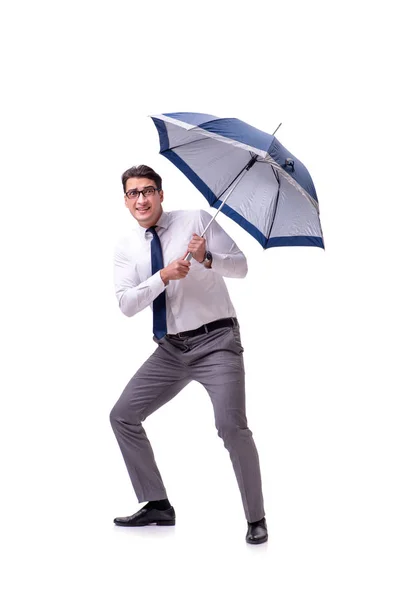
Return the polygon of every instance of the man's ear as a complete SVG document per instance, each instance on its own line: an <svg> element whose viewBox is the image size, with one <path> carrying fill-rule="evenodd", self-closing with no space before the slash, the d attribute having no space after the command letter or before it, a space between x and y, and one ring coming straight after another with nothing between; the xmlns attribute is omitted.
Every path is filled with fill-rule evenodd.
<svg viewBox="0 0 400 600"><path fill-rule="evenodd" d="M163 190L160 190L160 201L163 202L164 196Z"/></svg>

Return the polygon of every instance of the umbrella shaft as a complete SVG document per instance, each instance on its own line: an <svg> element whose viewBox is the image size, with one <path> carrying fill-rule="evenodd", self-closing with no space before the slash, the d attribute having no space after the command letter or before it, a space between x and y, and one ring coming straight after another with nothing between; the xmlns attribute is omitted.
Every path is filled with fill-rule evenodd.
<svg viewBox="0 0 400 600"><path fill-rule="evenodd" d="M237 179L235 183L221 204L218 210L211 220L207 225L201 235L202 238L206 232L217 216L234 190L240 181L243 176L245 172L244 170L241 177ZM192 257L193 257L191 253L190 252L185 256L185 260L191 261Z"/></svg>

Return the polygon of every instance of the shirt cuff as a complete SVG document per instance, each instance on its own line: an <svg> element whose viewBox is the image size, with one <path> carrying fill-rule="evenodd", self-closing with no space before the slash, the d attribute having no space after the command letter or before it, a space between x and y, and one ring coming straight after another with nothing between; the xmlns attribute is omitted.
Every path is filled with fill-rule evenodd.
<svg viewBox="0 0 400 600"><path fill-rule="evenodd" d="M230 256L226 254L217 254L213 252L212 253L213 258L211 268L215 272L222 276L234 278L243 278L247 273L247 262L244 255L240 255Z"/></svg>

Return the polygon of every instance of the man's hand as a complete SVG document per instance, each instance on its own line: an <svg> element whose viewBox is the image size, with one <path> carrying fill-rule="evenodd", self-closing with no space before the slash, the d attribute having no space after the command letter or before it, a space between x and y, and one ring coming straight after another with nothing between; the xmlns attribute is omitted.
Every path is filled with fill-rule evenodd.
<svg viewBox="0 0 400 600"><path fill-rule="evenodd" d="M190 261L184 260L186 253L185 256L172 262L166 267L160 270L160 275L165 285L167 285L170 280L177 280L185 278L189 272L190 266Z"/></svg>
<svg viewBox="0 0 400 600"><path fill-rule="evenodd" d="M190 242L188 246L188 252L190 252L195 260L200 263L202 263L205 257L206 249L206 242L205 238L198 236L197 234L193 234L192 240Z"/></svg>

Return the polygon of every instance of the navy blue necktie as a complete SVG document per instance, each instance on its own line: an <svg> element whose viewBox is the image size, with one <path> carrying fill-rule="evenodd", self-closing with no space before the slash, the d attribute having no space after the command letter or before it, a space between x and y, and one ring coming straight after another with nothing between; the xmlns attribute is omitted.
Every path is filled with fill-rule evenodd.
<svg viewBox="0 0 400 600"><path fill-rule="evenodd" d="M157 339L161 339L167 332L166 305L166 294L164 290L153 302L153 333ZM164 266L161 244L154 225L146 230L153 234L153 238L151 242L151 252L152 274L154 274L161 270Z"/></svg>

